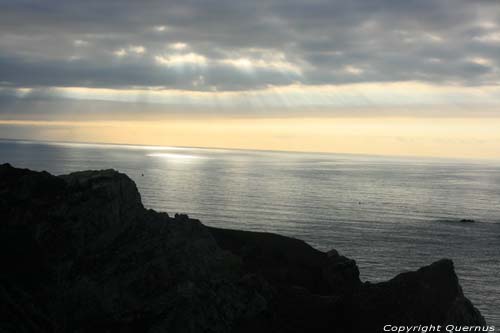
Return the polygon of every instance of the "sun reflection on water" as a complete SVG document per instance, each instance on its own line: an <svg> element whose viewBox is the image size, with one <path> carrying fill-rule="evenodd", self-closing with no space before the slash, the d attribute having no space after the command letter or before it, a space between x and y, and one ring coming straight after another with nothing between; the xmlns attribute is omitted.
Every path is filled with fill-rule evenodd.
<svg viewBox="0 0 500 333"><path fill-rule="evenodd" d="M189 161L201 159L204 159L205 157L197 155L182 154L170 153L151 153L146 155L146 156L151 157L157 157L165 159L167 159L170 161Z"/></svg>

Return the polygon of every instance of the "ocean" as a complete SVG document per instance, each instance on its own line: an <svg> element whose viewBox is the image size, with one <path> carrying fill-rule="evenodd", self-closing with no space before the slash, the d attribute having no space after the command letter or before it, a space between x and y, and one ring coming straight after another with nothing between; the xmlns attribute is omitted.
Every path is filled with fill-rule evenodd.
<svg viewBox="0 0 500 333"><path fill-rule="evenodd" d="M453 259L464 292L482 312L488 324L500 327L500 235L500 161L488 161L352 155L144 146L0 140L0 163L8 162L14 166L46 171L58 175L80 170L113 168L127 174L136 182L146 207L172 214L179 212L201 220L206 225L238 229L273 232L298 238L321 250L337 249L340 253L356 260L360 269L362 280L375 282L388 279L405 270L413 270L444 257ZM462 222L471 218L475 223Z"/></svg>

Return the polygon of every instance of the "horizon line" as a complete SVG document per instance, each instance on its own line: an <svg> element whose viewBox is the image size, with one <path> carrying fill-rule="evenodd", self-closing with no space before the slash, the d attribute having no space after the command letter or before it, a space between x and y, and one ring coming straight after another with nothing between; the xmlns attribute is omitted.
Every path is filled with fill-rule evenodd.
<svg viewBox="0 0 500 333"><path fill-rule="evenodd" d="M401 155L379 154L354 153L334 152L309 151L293 150L254 149L248 148L232 148L222 147L200 146L174 146L154 144L121 143L115 142L67 141L32 139L26 139L6 138L0 137L0 142L4 141L31 144L29 143L56 144L98 145L103 146L107 145L121 147L121 148L130 147L143 148L150 147L154 149L156 148L175 149L192 149L215 150L240 151L249 152L280 153L306 154L323 155L335 155L355 157L388 158L420 160L449 160L466 162L470 163L475 161L479 163L482 162L500 162L500 158L472 157L429 156L421 155Z"/></svg>

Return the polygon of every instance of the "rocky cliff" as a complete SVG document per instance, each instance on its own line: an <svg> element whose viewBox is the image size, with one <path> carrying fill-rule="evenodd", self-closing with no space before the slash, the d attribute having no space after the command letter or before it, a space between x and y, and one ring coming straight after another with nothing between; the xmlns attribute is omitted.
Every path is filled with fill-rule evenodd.
<svg viewBox="0 0 500 333"><path fill-rule="evenodd" d="M401 274L389 281L377 284L361 283L355 261L340 255L334 250L324 254L299 240L273 234L211 228L185 215L171 216L143 208L135 183L125 175L112 170L80 172L58 177L46 173L20 169L4 164L0 168L0 332L321 332L380 332L385 324L421 325L430 324L484 325L484 319L463 294L451 261L444 259L416 271Z"/></svg>

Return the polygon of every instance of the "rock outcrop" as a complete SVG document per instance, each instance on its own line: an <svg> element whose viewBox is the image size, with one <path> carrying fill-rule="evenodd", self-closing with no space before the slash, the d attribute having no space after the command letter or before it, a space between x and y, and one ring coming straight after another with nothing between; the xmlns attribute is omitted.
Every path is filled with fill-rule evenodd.
<svg viewBox="0 0 500 333"><path fill-rule="evenodd" d="M273 234L222 229L205 227L201 222L178 214L173 217L144 208L135 184L125 175L112 170L78 172L63 176L53 176L47 173L20 169L4 164L0 168L0 332L320 332L380 332L385 324L439 324L484 325L484 318L463 295L451 261L445 259L413 272L404 273L387 282L375 284L361 282L355 261L342 256L335 251L323 253L298 240Z"/></svg>

